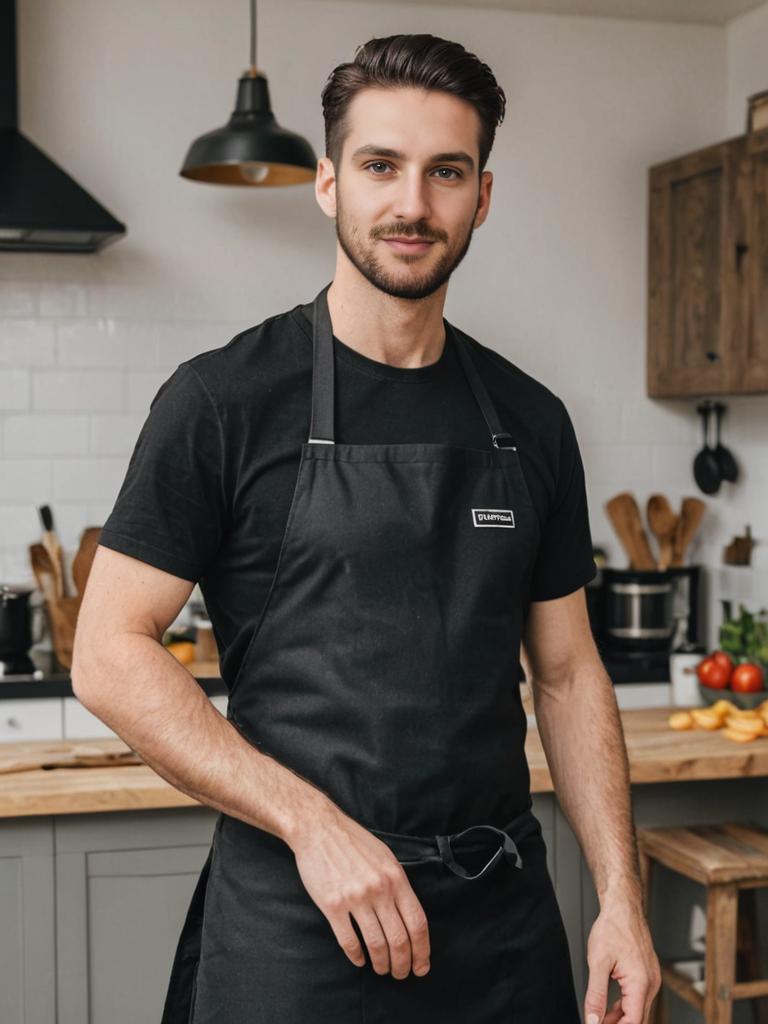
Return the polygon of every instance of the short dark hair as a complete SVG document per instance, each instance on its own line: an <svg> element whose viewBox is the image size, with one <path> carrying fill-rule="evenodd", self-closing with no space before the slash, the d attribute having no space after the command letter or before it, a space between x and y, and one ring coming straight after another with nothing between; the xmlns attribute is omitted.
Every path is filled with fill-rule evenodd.
<svg viewBox="0 0 768 1024"><path fill-rule="evenodd" d="M349 129L347 114L350 103L359 91L372 87L413 87L446 92L472 104L478 112L481 124L479 140L479 174L483 171L494 141L496 128L503 121L506 99L489 66L458 43L427 34L400 34L379 38L375 37L357 47L353 60L339 65L331 72L322 92L326 153L338 171L343 144Z"/></svg>

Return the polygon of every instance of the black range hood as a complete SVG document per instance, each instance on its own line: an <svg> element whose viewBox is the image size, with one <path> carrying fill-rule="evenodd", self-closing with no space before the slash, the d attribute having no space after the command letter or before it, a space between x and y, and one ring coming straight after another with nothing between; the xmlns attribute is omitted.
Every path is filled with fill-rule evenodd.
<svg viewBox="0 0 768 1024"><path fill-rule="evenodd" d="M18 130L16 0L0 0L0 251L83 253L95 252L126 233L126 226L119 221L53 161Z"/></svg>

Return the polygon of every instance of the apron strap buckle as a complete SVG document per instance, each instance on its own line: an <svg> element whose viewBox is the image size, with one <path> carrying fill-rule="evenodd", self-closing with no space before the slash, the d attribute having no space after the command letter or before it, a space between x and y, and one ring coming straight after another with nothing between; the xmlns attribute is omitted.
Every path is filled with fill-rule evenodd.
<svg viewBox="0 0 768 1024"><path fill-rule="evenodd" d="M502 432L493 433L492 436L493 445L497 448L510 448L516 451L516 445L509 443L499 443L500 439L507 440L510 442L514 440L510 433L502 431Z"/></svg>

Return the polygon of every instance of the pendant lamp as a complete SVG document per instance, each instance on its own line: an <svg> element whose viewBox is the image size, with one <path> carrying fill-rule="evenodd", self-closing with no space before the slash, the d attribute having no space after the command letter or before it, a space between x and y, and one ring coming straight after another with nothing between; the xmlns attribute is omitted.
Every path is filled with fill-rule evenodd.
<svg viewBox="0 0 768 1024"><path fill-rule="evenodd" d="M227 125L202 135L191 144L179 174L185 178L219 185L280 186L309 182L315 179L317 159L310 143L301 136L278 125L271 109L267 79L256 69L256 0L251 0L251 66L239 79L234 111Z"/></svg>

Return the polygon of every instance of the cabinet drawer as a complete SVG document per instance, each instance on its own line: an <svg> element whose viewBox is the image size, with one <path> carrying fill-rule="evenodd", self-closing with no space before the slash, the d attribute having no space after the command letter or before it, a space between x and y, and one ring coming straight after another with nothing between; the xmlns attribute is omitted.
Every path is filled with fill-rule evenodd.
<svg viewBox="0 0 768 1024"><path fill-rule="evenodd" d="M62 698L0 699L0 741L53 740L63 739L62 710Z"/></svg>
<svg viewBox="0 0 768 1024"><path fill-rule="evenodd" d="M64 697L63 702L64 707L63 718L64 739L86 739L108 737L115 737L114 731L91 712L75 697Z"/></svg>
<svg viewBox="0 0 768 1024"><path fill-rule="evenodd" d="M63 699L64 710L63 719L63 734L65 739L85 739L107 737L115 737L115 732L80 703L76 697L68 697ZM215 695L210 698L212 702L225 717L227 712L228 695Z"/></svg>

